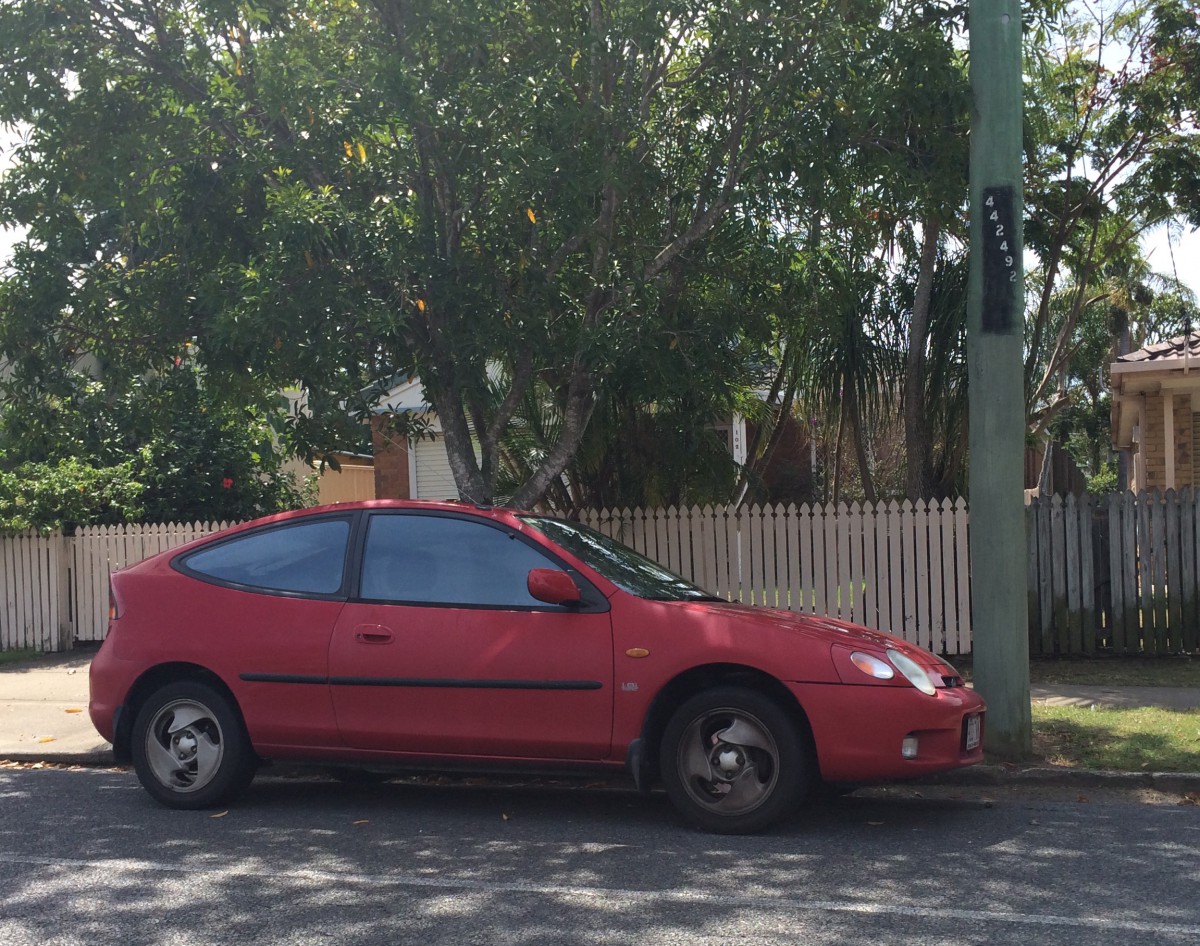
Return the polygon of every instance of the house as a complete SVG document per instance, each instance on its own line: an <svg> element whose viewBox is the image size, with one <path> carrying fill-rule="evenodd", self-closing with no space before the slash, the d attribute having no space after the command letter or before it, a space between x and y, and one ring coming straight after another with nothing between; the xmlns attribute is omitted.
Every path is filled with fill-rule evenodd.
<svg viewBox="0 0 1200 946"><path fill-rule="evenodd" d="M1128 488L1136 492L1151 489L1172 489L1200 485L1200 473L1197 469L1197 441L1200 437L1200 333L1191 333L1120 356L1110 366L1112 392L1111 424L1113 447L1130 453Z"/></svg>
<svg viewBox="0 0 1200 946"><path fill-rule="evenodd" d="M401 375L396 377L371 411L371 428L375 481L375 497L384 498L445 500L458 498L458 492L448 460L441 426L427 399L418 377ZM395 415L412 414L425 425L424 435L410 440L394 421Z"/></svg>
<svg viewBox="0 0 1200 946"><path fill-rule="evenodd" d="M317 474L318 504L325 504L373 499L376 495L372 457L368 455L339 452L328 455L326 459L336 461L338 468L334 469L332 464L314 465ZM301 475L311 474L314 470L302 467Z"/></svg>

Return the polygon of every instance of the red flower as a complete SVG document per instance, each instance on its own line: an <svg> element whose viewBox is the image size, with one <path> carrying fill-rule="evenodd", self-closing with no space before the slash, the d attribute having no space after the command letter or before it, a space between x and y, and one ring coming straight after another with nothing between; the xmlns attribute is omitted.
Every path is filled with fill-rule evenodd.
<svg viewBox="0 0 1200 946"><path fill-rule="evenodd" d="M222 481L222 488L227 490L232 488L234 482L232 478L227 476Z"/></svg>

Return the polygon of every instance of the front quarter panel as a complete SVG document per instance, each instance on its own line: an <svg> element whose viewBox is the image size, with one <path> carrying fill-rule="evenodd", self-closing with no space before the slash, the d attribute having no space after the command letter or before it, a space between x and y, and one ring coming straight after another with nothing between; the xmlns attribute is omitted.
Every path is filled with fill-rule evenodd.
<svg viewBox="0 0 1200 946"><path fill-rule="evenodd" d="M834 685L839 679L831 661L829 641L799 632L793 617L766 610L699 602L650 601L619 593L611 599L614 634L614 748L619 752L640 735L652 701L671 681L694 668L714 665L735 666L755 670L779 680Z"/></svg>

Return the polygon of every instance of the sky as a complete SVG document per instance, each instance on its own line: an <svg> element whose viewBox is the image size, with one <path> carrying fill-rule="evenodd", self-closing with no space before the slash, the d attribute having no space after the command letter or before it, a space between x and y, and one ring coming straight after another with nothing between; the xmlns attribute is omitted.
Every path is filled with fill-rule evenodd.
<svg viewBox="0 0 1200 946"><path fill-rule="evenodd" d="M1148 257L1152 270L1170 276L1174 273L1183 281L1200 300L1200 231L1186 229L1182 235L1173 234L1169 247L1166 226L1159 229L1142 240L1142 246ZM1174 258L1172 266L1172 252Z"/></svg>

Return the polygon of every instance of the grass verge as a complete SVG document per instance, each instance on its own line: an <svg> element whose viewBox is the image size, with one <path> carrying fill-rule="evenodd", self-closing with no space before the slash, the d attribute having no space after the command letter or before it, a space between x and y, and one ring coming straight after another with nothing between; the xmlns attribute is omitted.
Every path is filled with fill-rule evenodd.
<svg viewBox="0 0 1200 946"><path fill-rule="evenodd" d="M1030 679L1032 684L1052 685L1125 686L1200 686L1200 659L1189 657L1104 657L1030 658ZM969 658L949 657L950 661L968 681L972 679L972 666Z"/></svg>
<svg viewBox="0 0 1200 946"><path fill-rule="evenodd" d="M1167 710L1159 708L1116 709L1035 706L1033 710L1033 746L1035 756L1049 764L1121 771L1200 772L1200 712Z"/></svg>
<svg viewBox="0 0 1200 946"><path fill-rule="evenodd" d="M38 656L38 652L31 648L21 648L12 650L0 651L0 667L10 664L26 661Z"/></svg>

